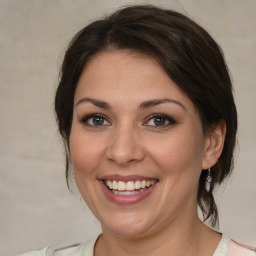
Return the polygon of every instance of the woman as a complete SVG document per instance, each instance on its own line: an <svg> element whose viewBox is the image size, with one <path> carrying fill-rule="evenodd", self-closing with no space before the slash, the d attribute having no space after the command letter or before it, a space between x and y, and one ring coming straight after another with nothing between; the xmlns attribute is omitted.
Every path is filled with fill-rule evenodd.
<svg viewBox="0 0 256 256"><path fill-rule="evenodd" d="M204 221L208 220L212 227L216 227L218 220L218 212L213 196L213 191L216 185L221 183L231 173L237 126L237 115L232 93L232 86L226 64L220 48L207 32L188 18L174 11L160 9L152 6L132 6L120 10L105 19L94 22L79 32L72 40L65 55L55 101L56 116L60 133L64 141L66 152L66 176L68 180L73 171L78 189L89 207L102 225L102 235L88 243L68 248L46 249L25 255L56 255L88 256L121 255L178 255L217 256L256 255L254 251L237 244L228 237L208 227L198 217L197 204L201 210Z"/></svg>

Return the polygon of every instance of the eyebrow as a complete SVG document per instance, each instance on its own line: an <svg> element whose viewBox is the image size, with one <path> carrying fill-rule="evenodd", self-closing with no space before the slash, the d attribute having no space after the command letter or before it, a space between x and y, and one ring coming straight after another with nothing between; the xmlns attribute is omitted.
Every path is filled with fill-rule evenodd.
<svg viewBox="0 0 256 256"><path fill-rule="evenodd" d="M139 109L143 110L144 109L150 108L164 103L173 103L179 106L185 110L186 112L186 109L184 105L178 101L168 98L164 98L162 99L154 99L142 102L139 106ZM86 97L79 100L75 105L76 106L82 103L89 102L93 104L98 107L105 109L111 109L111 108L110 104L104 101L99 100L91 98Z"/></svg>
<svg viewBox="0 0 256 256"><path fill-rule="evenodd" d="M110 109L111 107L109 106L111 105L106 102L91 98L83 98L79 100L75 105L76 106L80 104L85 102L89 102L93 104L98 107L105 109Z"/></svg>
<svg viewBox="0 0 256 256"><path fill-rule="evenodd" d="M161 99L154 99L146 101L140 104L140 109L144 109L156 106L157 105L159 105L165 103L172 103L176 104L182 108L186 111L186 109L184 105L178 101L168 98L165 98Z"/></svg>

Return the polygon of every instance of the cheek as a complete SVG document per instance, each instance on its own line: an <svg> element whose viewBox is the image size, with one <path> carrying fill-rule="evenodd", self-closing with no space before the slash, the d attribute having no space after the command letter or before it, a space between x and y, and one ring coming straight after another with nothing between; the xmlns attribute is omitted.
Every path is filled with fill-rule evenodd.
<svg viewBox="0 0 256 256"><path fill-rule="evenodd" d="M70 142L70 150L71 158L75 176L90 176L94 173L93 172L97 167L101 154L102 151L99 144L96 142L98 141L93 138L93 136L85 136L74 128L74 129L75 130L71 131Z"/></svg>
<svg viewBox="0 0 256 256"><path fill-rule="evenodd" d="M89 207L93 209L93 195L96 195L97 179L96 173L95 171L98 167L100 151L98 146L94 139L92 139L92 136L85 136L84 133L75 127L71 130L70 141L70 151L75 181L78 189Z"/></svg>
<svg viewBox="0 0 256 256"><path fill-rule="evenodd" d="M179 208L179 206L186 205L189 200L193 204L195 203L199 179L201 171L201 165L203 153L202 147L193 139L189 141L186 136L186 138L180 137L179 139L177 138L170 141L166 140L160 144L162 149L157 150L154 147L154 156L155 162L160 170L161 170L162 182L164 189L162 195L163 200L163 204L166 205L166 212L170 208L174 209L175 207ZM169 203L165 204L167 200Z"/></svg>
<svg viewBox="0 0 256 256"><path fill-rule="evenodd" d="M183 132L177 133L173 136L168 136L163 140L157 142L159 143L153 143L149 150L151 157L155 162L161 171L162 178L165 180L167 178L166 182L168 186L175 188L179 190L183 187L189 187L194 189L198 185L199 178L201 171L201 167L203 156L203 140L200 136L182 131Z"/></svg>
<svg viewBox="0 0 256 256"><path fill-rule="evenodd" d="M167 167L170 166L176 167L181 166L192 166L196 165L201 166L201 162L203 154L203 147L200 142L201 141L196 142L193 138L182 135L180 136L176 135L171 138L166 137L164 140L160 141L156 144L152 145L150 151L158 163L162 164Z"/></svg>

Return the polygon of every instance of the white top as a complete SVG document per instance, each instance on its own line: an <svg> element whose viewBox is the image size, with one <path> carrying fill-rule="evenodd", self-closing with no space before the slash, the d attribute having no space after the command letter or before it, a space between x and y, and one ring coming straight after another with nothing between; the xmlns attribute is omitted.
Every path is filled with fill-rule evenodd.
<svg viewBox="0 0 256 256"><path fill-rule="evenodd" d="M96 236L96 238L86 243L78 245L75 245L67 247L52 247L44 248L43 250L39 251L30 252L17 256L93 256L94 248L97 238ZM235 242L229 238L230 237L222 233L222 238L217 247L213 255L214 256L256 256L256 250L254 249L249 249Z"/></svg>

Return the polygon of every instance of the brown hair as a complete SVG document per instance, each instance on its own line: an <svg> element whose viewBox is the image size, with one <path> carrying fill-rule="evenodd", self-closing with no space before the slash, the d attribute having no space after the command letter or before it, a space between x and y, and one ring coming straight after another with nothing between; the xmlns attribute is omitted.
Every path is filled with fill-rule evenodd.
<svg viewBox="0 0 256 256"><path fill-rule="evenodd" d="M69 179L71 166L69 150L69 140L72 120L74 93L79 79L85 65L95 54L108 49L128 49L154 57L170 77L187 95L197 108L200 114L205 134L221 121L226 121L226 134L223 151L216 165L212 167L213 182L208 193L205 186L207 172L202 171L199 182L197 201L205 220L210 219L212 226L216 225L218 221L218 212L212 192L216 184L220 184L231 172L233 165L233 153L236 141L237 121L237 114L232 92L232 84L222 51L218 45L204 29L187 17L177 12L147 5L136 5L121 9L106 18L93 22L76 34L69 45L65 55L60 73L60 80L55 99L55 110L59 131L64 141L66 152L66 172L67 184Z"/></svg>

